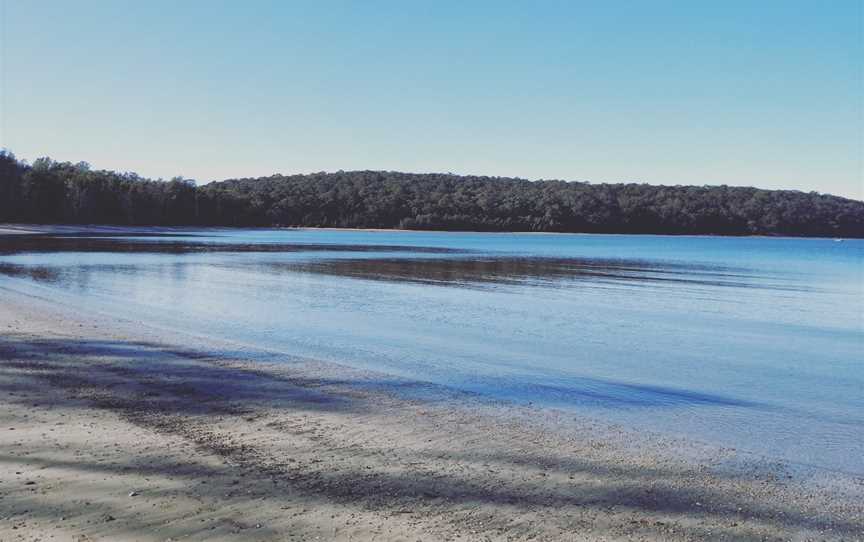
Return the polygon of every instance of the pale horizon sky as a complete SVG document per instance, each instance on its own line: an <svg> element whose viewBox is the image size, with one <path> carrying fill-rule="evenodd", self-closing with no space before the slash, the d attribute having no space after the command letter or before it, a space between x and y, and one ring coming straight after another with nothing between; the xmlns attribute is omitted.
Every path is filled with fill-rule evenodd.
<svg viewBox="0 0 864 542"><path fill-rule="evenodd" d="M0 146L29 161L44 156L158 178L180 175L203 182L235 177L361 169L435 172L605 182L645 182L653 184L724 184L823 192L864 200L864 78L864 15L861 0L687 2L683 1L405 2L390 1L250 2L82 1L0 0Z"/></svg>

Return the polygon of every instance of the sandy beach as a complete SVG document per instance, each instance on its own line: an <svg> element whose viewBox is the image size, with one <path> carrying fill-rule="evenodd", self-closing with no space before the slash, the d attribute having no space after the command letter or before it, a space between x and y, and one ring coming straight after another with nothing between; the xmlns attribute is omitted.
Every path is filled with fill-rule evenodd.
<svg viewBox="0 0 864 542"><path fill-rule="evenodd" d="M141 322L122 321L0 288L0 540L405 540L864 540L864 479L832 473L808 473L725 450L615 428L557 413L493 402L408 381L288 356L252 359L247 349L161 330Z"/></svg>

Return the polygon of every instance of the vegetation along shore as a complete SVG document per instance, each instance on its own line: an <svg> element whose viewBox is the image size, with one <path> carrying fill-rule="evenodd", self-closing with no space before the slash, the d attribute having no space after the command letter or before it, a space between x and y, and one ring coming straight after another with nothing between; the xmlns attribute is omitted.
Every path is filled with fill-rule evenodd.
<svg viewBox="0 0 864 542"><path fill-rule="evenodd" d="M180 177L167 181L145 179L135 174L93 170L85 163L56 162L45 158L26 164L7 152L0 152L0 222L28 222L76 224L325 227L436 230L674 234L766 235L864 238L864 202L820 193L723 186L655 186L644 184L599 184L550 180L534 181L512 178L403 173L388 171L359 171L235 179L201 185Z"/></svg>

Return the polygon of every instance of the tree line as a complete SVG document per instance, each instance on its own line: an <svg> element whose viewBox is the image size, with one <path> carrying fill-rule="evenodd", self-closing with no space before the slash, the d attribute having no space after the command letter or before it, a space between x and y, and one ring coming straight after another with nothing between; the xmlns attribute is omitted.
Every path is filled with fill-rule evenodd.
<svg viewBox="0 0 864 542"><path fill-rule="evenodd" d="M277 226L499 231L753 235L864 237L864 202L819 193L724 186L659 186L643 184L607 184L441 174L417 174L383 171L360 171L234 179L197 186L193 181L178 177L168 181L145 179L133 173L93 170L85 163L57 162L44 157L28 164L0 150L0 222L137 225L241 226L248 227Z"/></svg>

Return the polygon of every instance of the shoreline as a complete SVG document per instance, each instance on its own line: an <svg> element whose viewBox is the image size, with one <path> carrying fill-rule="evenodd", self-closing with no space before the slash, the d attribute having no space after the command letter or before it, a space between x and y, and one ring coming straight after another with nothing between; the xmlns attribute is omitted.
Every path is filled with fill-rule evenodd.
<svg viewBox="0 0 864 542"><path fill-rule="evenodd" d="M432 388L424 399L406 398L399 390L424 385L327 363L293 358L263 362L229 343L218 344L66 307L0 288L0 369L2 373L0 496L0 540L28 540L49 535L87 540L245 539L276 540L560 540L864 539L864 480L835 474L816 481L781 464L751 461L732 452L603 426L594 422L533 409L487 401L473 401L459 393Z"/></svg>
<svg viewBox="0 0 864 542"><path fill-rule="evenodd" d="M852 237L822 237L767 235L680 234L636 233L554 232L507 231L439 230L413 230L393 228L344 228L332 227L278 226L247 227L237 226L139 226L88 224L0 224L0 236L9 235L45 235L113 233L117 234L152 233L173 233L185 231L235 231L239 230L260 231L320 231L386 233L414 233L474 235L478 234L501 235L564 236L629 236L685 238L778 239L826 241L847 241L860 239Z"/></svg>

